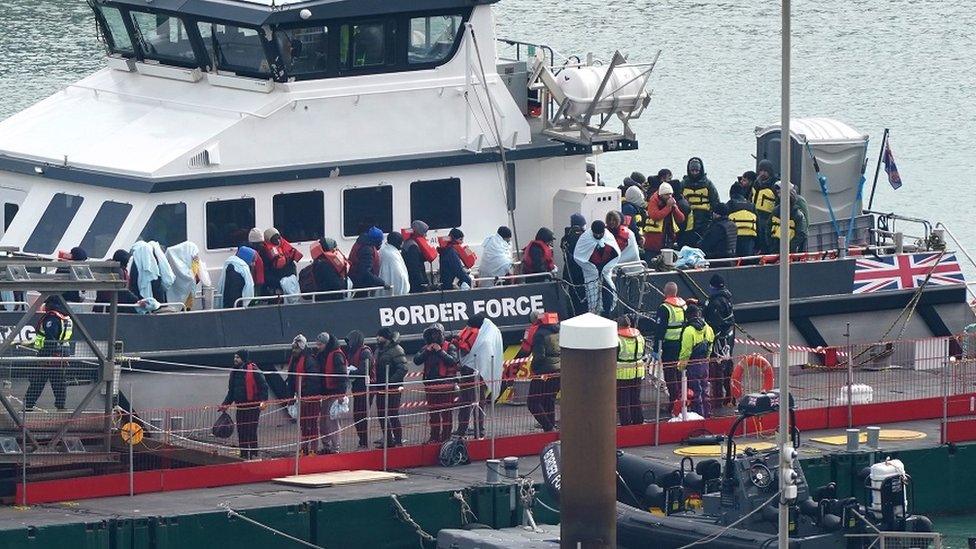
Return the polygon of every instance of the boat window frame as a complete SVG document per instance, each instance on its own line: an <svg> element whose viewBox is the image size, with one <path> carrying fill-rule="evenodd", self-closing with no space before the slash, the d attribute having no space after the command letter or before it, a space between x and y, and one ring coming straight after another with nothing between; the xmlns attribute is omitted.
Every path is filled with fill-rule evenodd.
<svg viewBox="0 0 976 549"><path fill-rule="evenodd" d="M52 194L44 210L37 219L37 222L30 234L24 242L23 251L27 253L46 254L50 254L54 253L76 217L85 201L85 197L82 195L71 194L63 191L59 191ZM30 245L32 241L42 226L47 227L51 226L52 219L46 219L47 214L57 199L62 196L65 197L72 197L78 200L77 204L71 209L70 215L58 216L64 220L64 225L59 234L55 237L56 239L51 247L37 248Z"/></svg>
<svg viewBox="0 0 976 549"><path fill-rule="evenodd" d="M326 236L325 196L325 192L320 189L310 189L312 190L292 191L288 192L282 191L272 196L272 226L276 228L280 231L282 238L292 243L305 242L313 242ZM320 236L307 239L293 239L291 234L286 234L287 223L280 222L277 213L277 207L276 203L279 198L294 195L310 195L313 194L318 195L318 201L316 212L319 217L315 221L321 220L321 224L315 228L319 229ZM304 218L303 212L301 215L294 215L299 212L285 212L285 217L300 218Z"/></svg>
<svg viewBox="0 0 976 549"><path fill-rule="evenodd" d="M351 234L346 233L346 226L347 218L346 214L347 192L381 189L388 189L390 202L389 213L389 231L385 226L375 225L382 230L385 234L394 231L395 194L394 184L386 182L382 182L372 185L346 186L341 191L341 200L340 205L341 217L340 221L342 234L344 238L357 238L360 234L354 227Z"/></svg>
<svg viewBox="0 0 976 549"><path fill-rule="evenodd" d="M247 233L253 228L257 226L257 207L256 198L252 196L241 196L236 198L214 199L204 202L204 237L206 249L209 251L231 250L247 242ZM244 238L240 241L227 246L211 247L211 242L209 226L211 205L230 202L246 202L250 201L252 208L252 217L250 226L244 229Z"/></svg>
<svg viewBox="0 0 976 549"><path fill-rule="evenodd" d="M407 14L402 24L405 32L401 33L403 37L403 47L398 46L398 51L402 49L404 57L403 64L408 67L429 69L446 63L455 57L466 32L466 24L470 16L470 12L460 13L456 10L439 10L442 12L428 12ZM455 16L460 17L456 34L451 48L444 57L432 61L412 63L409 57L410 42L412 30L412 20L421 18L448 17Z"/></svg>
<svg viewBox="0 0 976 549"><path fill-rule="evenodd" d="M176 242L159 242L165 247L181 243L188 240L188 209L185 201L178 201L176 202L164 202L155 204L152 211L146 220L138 236L138 240L146 240L146 233L150 223L153 219L153 217L160 208L168 206L182 206L182 216L183 220L182 227L182 231L183 239ZM167 224L173 223L167 219ZM158 239L148 239L158 241Z"/></svg>
<svg viewBox="0 0 976 549"><path fill-rule="evenodd" d="M92 8L96 22L100 29L100 34L106 41L106 45L110 53L125 58L133 59L138 58L138 49L135 42L133 30L128 12L124 7L115 5L97 4L93 2L89 4ZM115 36L110 27L103 11L106 8L116 10L119 14L129 42L131 50L127 50L119 48L116 41Z"/></svg>
<svg viewBox="0 0 976 549"><path fill-rule="evenodd" d="M300 23L285 24L275 26L272 33L273 38L272 43L274 64L279 68L281 75L280 80L284 81L293 80L298 81L328 78L336 76L337 53L334 46L339 43L334 39L334 23L328 19L320 21L304 21ZM285 33L301 29L320 27L326 29L325 46L326 50L325 61L325 70L311 71L298 74L291 73L285 64L277 37L281 33Z"/></svg>
<svg viewBox="0 0 976 549"><path fill-rule="evenodd" d="M419 220L423 221L428 225L430 230L436 230L456 228L462 226L464 218L463 209L463 192L460 177L445 177L443 178L433 179L415 180L410 183L410 219ZM457 223L445 224L439 223L435 223L424 214L424 216L415 212L414 201L414 186L417 184L433 184L435 183L449 183L457 185ZM444 206L442 201L441 206Z"/></svg>
<svg viewBox="0 0 976 549"><path fill-rule="evenodd" d="M112 245L118 237L123 226L133 211L133 206L131 203L112 200L105 200L100 205L87 229L81 239L79 246L87 252L89 257L96 258L106 257ZM114 228L114 231L99 231L104 234L112 234L112 240L109 241L103 250L94 247L95 242L87 242L90 235L93 235L93 231L96 223L104 220L99 218L105 213L112 213L104 208L111 207L121 206L120 211L124 209L124 213L120 219L114 218L109 220Z"/></svg>
<svg viewBox="0 0 976 549"><path fill-rule="evenodd" d="M196 19L181 14L161 10L135 9L130 8L125 10L119 9L126 13L126 24L130 31L130 36L140 61L151 61L164 66L173 66L187 68L201 68L203 64L201 61L208 59L208 55L202 54L205 50L198 32ZM135 13L147 14L153 16L161 16L176 19L182 24L193 53L193 61L155 55L148 55L144 48L146 41L134 20Z"/></svg>
<svg viewBox="0 0 976 549"><path fill-rule="evenodd" d="M267 80L283 81L282 70L279 64L280 60L280 53L274 41L272 31L272 41L268 41L265 36L265 29L237 22L202 18L190 18L193 22L193 31L197 39L201 52L200 57L201 61L200 68L205 71L222 74L231 74L243 77ZM267 72L253 71L246 68L221 68L213 63L199 29L201 23L203 24L233 26L237 28L255 31L262 46L268 66Z"/></svg>

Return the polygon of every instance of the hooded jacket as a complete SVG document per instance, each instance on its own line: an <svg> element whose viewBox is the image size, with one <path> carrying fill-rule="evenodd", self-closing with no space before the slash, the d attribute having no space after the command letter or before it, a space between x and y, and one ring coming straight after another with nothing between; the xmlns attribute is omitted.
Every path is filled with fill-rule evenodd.
<svg viewBox="0 0 976 549"><path fill-rule="evenodd" d="M447 379L451 378L449 383L454 383L454 378L458 375L459 367L458 352L456 346L445 340L443 329L439 324L426 328L423 334L425 345L413 358L414 365L423 366L423 378L426 386L443 385Z"/></svg>
<svg viewBox="0 0 976 549"><path fill-rule="evenodd" d="M735 324L734 311L731 292L725 288L711 288L709 297L706 300L703 309L704 319L707 324L712 327L715 333L719 337L727 337L731 334Z"/></svg>
<svg viewBox="0 0 976 549"><path fill-rule="evenodd" d="M317 362L316 367L326 375L323 379L323 395L341 395L346 392L348 380L346 367L347 363L346 358L342 350L338 345L337 339L333 335L323 350L313 349L310 356Z"/></svg>
<svg viewBox="0 0 976 549"><path fill-rule="evenodd" d="M719 259L733 257L736 251L737 237L737 226L725 215L713 220L706 230L698 246L705 253L705 257L709 259Z"/></svg>
<svg viewBox="0 0 976 549"><path fill-rule="evenodd" d="M385 281L379 277L379 254L378 249L382 242L382 235L381 231L377 240L375 232L371 231L360 235L350 252L350 267L349 278L353 281L353 288L382 287L386 285Z"/></svg>
<svg viewBox="0 0 976 549"><path fill-rule="evenodd" d="M440 272L441 290L452 290L456 280L459 284L466 284L469 289L472 285L472 281L470 277L467 273L457 251L453 245L454 240L449 240L447 244L437 248L440 260Z"/></svg>
<svg viewBox="0 0 976 549"><path fill-rule="evenodd" d="M372 349L365 345L363 334L356 329L348 334L347 339L347 343L343 350L345 356L347 360L352 384L353 392L362 392L366 390L368 377L370 382L373 382L374 364ZM351 368L355 368L354 372Z"/></svg>
<svg viewBox="0 0 976 549"><path fill-rule="evenodd" d="M288 371L287 384L293 395L297 396L299 379L301 381L301 394L302 398L317 396L323 394L324 380L321 369L321 364L315 360L310 349L305 348L295 352L289 352L288 361ZM299 375L301 374L313 374L311 375Z"/></svg>
<svg viewBox="0 0 976 549"><path fill-rule="evenodd" d="M343 290L348 289L347 278L348 264L341 252L337 248L337 243L332 238L324 238L319 241L322 253L313 258L313 262L311 266L315 281L316 290L321 292ZM315 301L343 300L344 294L332 294L315 296ZM342 268L336 266L342 264Z"/></svg>
<svg viewBox="0 0 976 549"><path fill-rule="evenodd" d="M712 344L715 338L713 329L700 317L688 319L686 326L682 329L681 338L681 348L679 354L679 360L683 364L679 364L679 368L683 368L688 365L689 360L694 359L692 364L703 364L711 353ZM702 353L696 352L696 347L702 345L706 347ZM700 354L703 356L695 356Z"/></svg>
<svg viewBox="0 0 976 549"><path fill-rule="evenodd" d="M690 173L686 173L681 182L681 193L691 206L691 212L688 217L688 228L698 231L710 224L710 214L712 210L720 201L716 188L707 176L703 161L696 156L688 160L688 167L695 161L699 162L701 166L701 171L699 175L693 178Z"/></svg>
<svg viewBox="0 0 976 549"><path fill-rule="evenodd" d="M410 293L420 293L428 291L431 283L427 271L427 262L417 242L418 239L425 239L428 229L428 225L422 221L411 222L411 233L410 238L405 239L401 249L402 254L408 275L410 287Z"/></svg>
<svg viewBox="0 0 976 549"><path fill-rule="evenodd" d="M375 354L376 356L374 370L375 384L385 386L388 380L391 389L395 390L401 386L407 373L407 360L405 352L399 342L399 333L395 332L385 344L377 346Z"/></svg>

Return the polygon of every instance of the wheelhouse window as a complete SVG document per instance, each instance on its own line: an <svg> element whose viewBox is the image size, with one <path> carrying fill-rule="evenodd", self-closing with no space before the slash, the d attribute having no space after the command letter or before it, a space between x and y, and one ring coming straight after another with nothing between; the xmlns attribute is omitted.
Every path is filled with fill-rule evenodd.
<svg viewBox="0 0 976 549"><path fill-rule="evenodd" d="M109 46L112 52L127 55L135 54L131 39L125 24L123 16L119 9L111 6L100 6L101 16L104 23L103 30L106 34L109 41Z"/></svg>
<svg viewBox="0 0 976 549"><path fill-rule="evenodd" d="M385 185L381 186L350 189L343 190L343 235L347 237L356 236L369 227L375 226L387 233L393 231L393 209L392 186Z"/></svg>
<svg viewBox="0 0 976 549"><path fill-rule="evenodd" d="M101 206L81 242L80 247L88 253L89 257L97 258L104 257L115 240L122 225L132 209L131 204L110 201L106 201Z"/></svg>
<svg viewBox="0 0 976 549"><path fill-rule="evenodd" d="M346 24L342 25L340 31L339 45L340 68L347 70L362 69L381 66L387 63L386 32L386 24L382 22L363 22L365 23Z"/></svg>
<svg viewBox="0 0 976 549"><path fill-rule="evenodd" d="M263 41L258 30L250 28L206 22L198 22L198 29L209 58L208 65L216 64L217 69L247 76L262 77L268 77L270 73L269 65Z"/></svg>
<svg viewBox="0 0 976 549"><path fill-rule="evenodd" d="M136 31L137 41L143 57L163 62L186 66L197 66L197 59L187 29L180 18L144 12L133 11L129 13Z"/></svg>
<svg viewBox="0 0 976 549"><path fill-rule="evenodd" d="M297 193L279 194L273 197L273 224L285 239L292 242L301 242L317 240L324 236L324 194L321 190Z"/></svg>
<svg viewBox="0 0 976 549"><path fill-rule="evenodd" d="M58 193L53 196L46 209L40 218L33 232L24 245L24 251L29 253L48 254L54 252L84 200L81 196L70 195L63 193Z"/></svg>
<svg viewBox="0 0 976 549"><path fill-rule="evenodd" d="M158 241L164 248L187 241L187 227L186 204L180 201L179 203L163 204L157 205L138 238L144 241Z"/></svg>
<svg viewBox="0 0 976 549"><path fill-rule="evenodd" d="M410 32L408 54L408 63L413 64L430 64L442 61L452 53L460 28L462 19L460 15L440 15L438 16L418 17L410 19Z"/></svg>
<svg viewBox="0 0 976 549"><path fill-rule="evenodd" d="M322 74L327 70L328 52L328 26L317 26L278 30L275 35L277 44L280 52L283 66L288 76L299 76L313 74Z"/></svg>
<svg viewBox="0 0 976 549"><path fill-rule="evenodd" d="M432 229L441 229L459 227L461 223L461 201L460 180L455 178L436 180L411 182L410 193L411 219L424 221Z"/></svg>
<svg viewBox="0 0 976 549"><path fill-rule="evenodd" d="M234 247L246 242L248 233L255 225L255 201L252 197L230 200L207 202L206 207L207 237L207 249L217 249Z"/></svg>
<svg viewBox="0 0 976 549"><path fill-rule="evenodd" d="M5 203L3 212L4 214L4 230L6 231L19 211L19 205L15 203Z"/></svg>

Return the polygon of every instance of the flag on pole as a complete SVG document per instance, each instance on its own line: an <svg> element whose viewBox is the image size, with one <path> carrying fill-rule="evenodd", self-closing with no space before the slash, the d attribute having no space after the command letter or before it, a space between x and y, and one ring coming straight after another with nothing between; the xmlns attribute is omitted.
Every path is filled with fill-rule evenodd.
<svg viewBox="0 0 976 549"><path fill-rule="evenodd" d="M899 189L902 185L902 181L898 172L894 157L890 147L890 142L886 142L883 159L885 172L886 172L889 182L893 189Z"/></svg>

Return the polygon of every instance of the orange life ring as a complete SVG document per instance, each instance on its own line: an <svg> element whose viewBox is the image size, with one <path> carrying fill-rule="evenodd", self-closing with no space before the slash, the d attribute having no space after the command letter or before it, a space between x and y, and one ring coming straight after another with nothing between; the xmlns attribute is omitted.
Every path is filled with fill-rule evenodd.
<svg viewBox="0 0 976 549"><path fill-rule="evenodd" d="M772 390L774 386L774 374L773 367L767 359L758 354L750 354L739 360L734 367L731 376L731 388L732 396L736 399L743 397L743 387L742 382L746 366L759 370L762 376L762 391L767 392Z"/></svg>

